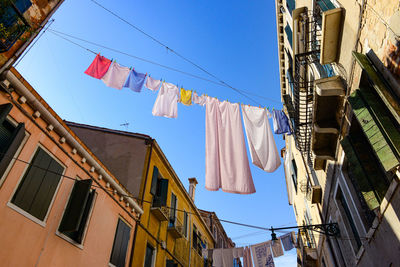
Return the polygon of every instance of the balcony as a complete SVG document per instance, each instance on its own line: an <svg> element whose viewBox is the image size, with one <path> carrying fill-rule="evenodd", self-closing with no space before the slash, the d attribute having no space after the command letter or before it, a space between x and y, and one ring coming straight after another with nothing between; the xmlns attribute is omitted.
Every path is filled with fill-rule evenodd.
<svg viewBox="0 0 400 267"><path fill-rule="evenodd" d="M344 84L339 76L335 76L333 77L323 78L315 81L314 107L313 114L312 150L315 156L315 160L335 159L336 148L339 132L340 122L342 115L342 109L345 92Z"/></svg>
<svg viewBox="0 0 400 267"><path fill-rule="evenodd" d="M184 236L184 228L182 224L177 218L173 219L170 218L170 221L167 229L168 233L169 233L176 239L185 237Z"/></svg>
<svg viewBox="0 0 400 267"><path fill-rule="evenodd" d="M160 221L167 221L168 219L168 208L164 207L156 207L152 206L150 212Z"/></svg>
<svg viewBox="0 0 400 267"><path fill-rule="evenodd" d="M341 33L342 27L342 9L337 7L329 0L319 0L316 7L315 14L316 18L320 25L321 31L320 63L323 65L331 63L336 61L339 48L339 41Z"/></svg>
<svg viewBox="0 0 400 267"><path fill-rule="evenodd" d="M18 1L4 1L0 2L0 53L8 51L27 29L30 27L28 23L25 19L22 14L32 5L30 1L24 1L20 0Z"/></svg>

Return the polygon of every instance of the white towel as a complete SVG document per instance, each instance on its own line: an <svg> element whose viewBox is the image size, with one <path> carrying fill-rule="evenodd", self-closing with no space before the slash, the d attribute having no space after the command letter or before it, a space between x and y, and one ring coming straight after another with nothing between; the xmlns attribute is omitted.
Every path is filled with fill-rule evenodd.
<svg viewBox="0 0 400 267"><path fill-rule="evenodd" d="M272 241L272 246L271 246L274 258L275 257L279 257L283 255L284 254L283 251L281 243L281 241L278 237L278 240Z"/></svg>
<svg viewBox="0 0 400 267"><path fill-rule="evenodd" d="M226 192L244 194L250 194L255 192L255 188L253 182L251 174L246 150L242 124L240 117L240 111L239 104L233 104L226 101L222 102L215 98L207 97L206 104L206 189L216 191L220 188Z"/></svg>
<svg viewBox="0 0 400 267"><path fill-rule="evenodd" d="M222 252L222 257L223 263L222 267L233 267L233 253L232 248L228 248L230 249L223 249Z"/></svg>
<svg viewBox="0 0 400 267"><path fill-rule="evenodd" d="M149 76L146 81L145 87L149 89L149 90L156 91L159 89L161 82L162 81L154 79Z"/></svg>
<svg viewBox="0 0 400 267"><path fill-rule="evenodd" d="M101 79L108 87L111 87L117 89L122 89L126 79L129 74L130 70L128 67L124 67L115 62L113 62L106 73Z"/></svg>
<svg viewBox="0 0 400 267"><path fill-rule="evenodd" d="M175 85L168 83L164 82L161 87L160 89L154 105L153 107L152 114L155 116L161 116L169 118L176 118L177 116L177 106L179 90Z"/></svg>
<svg viewBox="0 0 400 267"><path fill-rule="evenodd" d="M290 161L291 156L290 153L286 152L284 158L284 163L285 173L286 183L288 198L289 205L292 205L293 203L293 197L294 197L293 193L294 183L293 183L291 167L290 168L291 160Z"/></svg>
<svg viewBox="0 0 400 267"><path fill-rule="evenodd" d="M273 172L279 167L281 163L280 158L270 125L267 116L265 109L251 106L242 105L242 114L245 127L248 144L251 157L253 164L262 169L268 172Z"/></svg>
<svg viewBox="0 0 400 267"><path fill-rule="evenodd" d="M211 266L216 267L223 267L222 253L222 249L214 249L213 252L213 265Z"/></svg>
<svg viewBox="0 0 400 267"><path fill-rule="evenodd" d="M195 92L193 92L192 99L193 103L203 106L205 105L206 100L206 96L204 94L200 96Z"/></svg>

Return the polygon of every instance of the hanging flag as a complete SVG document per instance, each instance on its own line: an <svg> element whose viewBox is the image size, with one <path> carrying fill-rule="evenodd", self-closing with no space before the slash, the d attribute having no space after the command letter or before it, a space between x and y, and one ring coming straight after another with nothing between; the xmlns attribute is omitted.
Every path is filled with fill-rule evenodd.
<svg viewBox="0 0 400 267"><path fill-rule="evenodd" d="M180 91L180 102L185 105L190 106L192 103L192 91L190 90L186 90L183 88L181 88Z"/></svg>
<svg viewBox="0 0 400 267"><path fill-rule="evenodd" d="M152 78L152 77L149 76L146 81L146 83L145 87L149 89L149 90L156 91L158 90L161 84L161 80L157 80Z"/></svg>
<svg viewBox="0 0 400 267"><path fill-rule="evenodd" d="M233 104L226 101L222 102L215 98L207 97L206 102L206 190L216 191L220 188L226 192L244 194L250 194L256 191L254 186L248 160L244 137L242 124L240 116L240 109L239 104Z"/></svg>
<svg viewBox="0 0 400 267"><path fill-rule="evenodd" d="M176 118L177 116L177 104L179 91L178 87L173 84L164 82L161 87L160 89L154 105L153 107L152 114L155 116L161 116L169 118Z"/></svg>
<svg viewBox="0 0 400 267"><path fill-rule="evenodd" d="M244 124L252 163L258 167L268 172L273 172L279 167L281 163L280 158L275 141L274 140L271 128L268 121L267 114L265 109L246 105L241 105Z"/></svg>
<svg viewBox="0 0 400 267"><path fill-rule="evenodd" d="M147 75L143 73L139 73L132 69L129 74L125 82L123 87L125 87L129 88L135 92L141 92L141 90L145 81Z"/></svg>
<svg viewBox="0 0 400 267"><path fill-rule="evenodd" d="M108 70L111 64L111 60L110 60L99 54L97 54L95 58L91 64L88 68L84 73L92 77L97 79L101 79L105 74Z"/></svg>
<svg viewBox="0 0 400 267"><path fill-rule="evenodd" d="M111 87L117 89L122 89L125 81L130 71L131 70L127 67L120 66L117 62L113 62L107 72L101 79L108 87Z"/></svg>

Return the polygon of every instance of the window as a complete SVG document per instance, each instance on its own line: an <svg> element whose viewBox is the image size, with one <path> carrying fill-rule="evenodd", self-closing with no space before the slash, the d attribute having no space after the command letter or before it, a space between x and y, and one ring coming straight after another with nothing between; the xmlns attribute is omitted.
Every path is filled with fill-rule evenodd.
<svg viewBox="0 0 400 267"><path fill-rule="evenodd" d="M153 196L153 201L152 206L155 207L162 207L166 206L168 190L168 179L163 179L160 174L158 169L155 165L153 169L152 182L150 192Z"/></svg>
<svg viewBox="0 0 400 267"><path fill-rule="evenodd" d="M350 227L353 238L350 239L356 254L361 246L361 241L357 229L346 200L344 196L340 187L339 186L337 191L336 198L336 199L339 205L339 210L341 211L343 218L344 216L345 225L349 225Z"/></svg>
<svg viewBox="0 0 400 267"><path fill-rule="evenodd" d="M292 171L292 177L293 183L297 194L297 166L295 160L296 159L292 159L291 163L293 164L291 165Z"/></svg>
<svg viewBox="0 0 400 267"><path fill-rule="evenodd" d="M166 263L166 267L178 267L178 264L173 261L175 260L167 260Z"/></svg>
<svg viewBox="0 0 400 267"><path fill-rule="evenodd" d="M123 220L119 219L114 240L111 256L110 261L111 264L117 267L124 267L125 265L126 255L128 244L130 237L130 228Z"/></svg>
<svg viewBox="0 0 400 267"><path fill-rule="evenodd" d="M185 210L184 212L184 218L183 225L184 235L187 239L188 235L188 214Z"/></svg>
<svg viewBox="0 0 400 267"><path fill-rule="evenodd" d="M59 231L77 243L81 245L89 217L93 204L95 196L95 190L90 190L92 182L91 178L86 180L76 180L72 189L71 194L62 219L59 227Z"/></svg>
<svg viewBox="0 0 400 267"><path fill-rule="evenodd" d="M292 12L295 8L296 4L295 5L295 0L286 0L286 5L289 12L292 17Z"/></svg>
<svg viewBox="0 0 400 267"><path fill-rule="evenodd" d="M171 201L170 212L169 223L169 227L173 227L175 226L176 216L177 203L177 199L175 194L171 193Z"/></svg>
<svg viewBox="0 0 400 267"><path fill-rule="evenodd" d="M45 219L50 205L52 201L64 169L61 165L48 154L43 149L39 147L36 152L16 191L11 201L15 205L35 217L42 221Z"/></svg>
<svg viewBox="0 0 400 267"><path fill-rule="evenodd" d="M155 249L149 244L148 243L146 249L145 260L144 267L153 267L154 265L154 261ZM175 265L166 265L169 266L173 266ZM167 263L168 264L168 260Z"/></svg>
<svg viewBox="0 0 400 267"><path fill-rule="evenodd" d="M0 106L0 177L3 175L13 158L16 152L20 146L25 136L25 130L24 123L19 123L16 127L6 119L7 116L13 107L12 104L5 104Z"/></svg>
<svg viewBox="0 0 400 267"><path fill-rule="evenodd" d="M287 24L284 29L285 29L286 36L291 47L292 47L292 38L293 38L292 34L292 30L289 24Z"/></svg>

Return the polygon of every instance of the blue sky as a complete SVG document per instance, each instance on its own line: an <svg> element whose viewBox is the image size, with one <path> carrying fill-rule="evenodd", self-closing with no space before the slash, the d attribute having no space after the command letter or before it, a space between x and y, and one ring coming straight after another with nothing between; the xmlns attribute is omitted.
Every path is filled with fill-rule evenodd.
<svg viewBox="0 0 400 267"><path fill-rule="evenodd" d="M187 177L196 177L199 182L196 191L196 204L199 208L214 211L222 219L267 227L291 226L296 224L292 207L288 205L283 166L273 173L267 173L250 164L257 193L250 195L240 195L205 190L205 109L197 105L188 107L178 104L178 119L154 117L151 112L157 94L146 89L139 94L125 88L121 91L107 87L99 80L89 77L83 73L93 60L93 54L50 33L46 32L37 42L16 68L63 119L80 123L147 134L156 139L185 186L188 187ZM263 97L248 96L257 100L257 104L228 88L195 78L82 42L80 44L109 58L115 59L119 64L131 67L140 72L149 73L154 77L224 100L278 109L282 107L280 103L279 74L274 1L190 1L184 0L162 1L119 1L97 0L103 5L231 85L237 88ZM53 17L52 29L78 37L165 65L209 79L213 79L147 37L116 18L89 0L66 0ZM238 246L248 245L265 241L271 237L269 233L224 223L225 230ZM296 266L295 249L275 260L276 266ZM281 135L274 135L278 150L285 146ZM130 123L127 129L120 124Z"/></svg>

